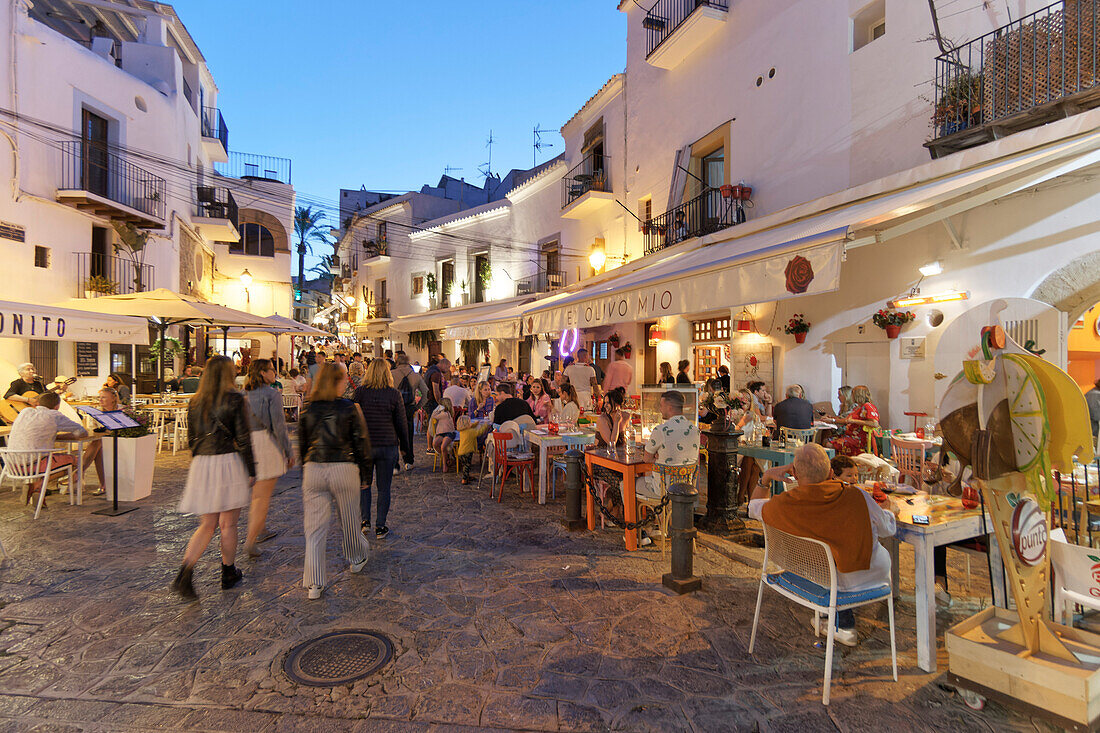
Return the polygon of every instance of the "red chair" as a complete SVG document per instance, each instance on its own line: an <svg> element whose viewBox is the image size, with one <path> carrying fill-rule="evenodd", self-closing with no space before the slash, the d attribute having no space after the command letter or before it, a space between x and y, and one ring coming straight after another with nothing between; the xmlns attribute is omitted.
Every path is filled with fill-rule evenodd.
<svg viewBox="0 0 1100 733"><path fill-rule="evenodd" d="M537 489L534 480L534 455L530 453L509 453L508 444L513 438L513 434L509 432L493 432L492 436L494 447L494 469L489 498L493 497L496 481L499 475L501 483L501 489L497 497L499 503L502 499L504 483L512 472L516 473L519 479L521 493L523 488L522 480L525 475L531 488L533 498L537 501Z"/></svg>

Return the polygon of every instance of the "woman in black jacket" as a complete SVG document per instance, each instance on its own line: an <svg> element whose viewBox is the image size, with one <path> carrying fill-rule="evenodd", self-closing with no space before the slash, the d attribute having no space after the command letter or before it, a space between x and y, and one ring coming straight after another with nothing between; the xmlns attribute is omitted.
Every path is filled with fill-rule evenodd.
<svg viewBox="0 0 1100 733"><path fill-rule="evenodd" d="M238 520L241 508L249 504L251 486L256 476L247 407L243 395L235 389L235 369L231 359L218 355L207 361L199 386L188 407L188 440L192 458L179 508L180 512L200 515L200 522L187 547L181 568L172 586L173 590L189 600L197 597L192 584L193 568L208 546L216 530L220 530L222 563L221 582L223 589L232 588L243 576L235 566Z"/></svg>
<svg viewBox="0 0 1100 733"><path fill-rule="evenodd" d="M388 534L387 519L390 506L392 477L402 453L407 456L413 456L405 413L403 396L393 385L393 378L386 359L376 358L366 368L363 385L356 389L352 398L363 414L372 450L373 468L372 472L377 479L377 512L375 516L375 537L380 540ZM370 526L372 493L371 488L372 478L369 474L360 494L360 509L363 534L367 533Z"/></svg>
<svg viewBox="0 0 1100 733"><path fill-rule="evenodd" d="M303 472L302 486L306 547L303 585L307 588L309 599L319 599L326 584L325 549L332 499L336 500L343 533L343 550L352 572L359 573L367 563L370 545L360 528L359 488L370 481L371 451L362 414L357 404L341 397L347 387L348 379L343 367L334 363L325 363L316 374L309 409L303 413L299 423L299 446Z"/></svg>

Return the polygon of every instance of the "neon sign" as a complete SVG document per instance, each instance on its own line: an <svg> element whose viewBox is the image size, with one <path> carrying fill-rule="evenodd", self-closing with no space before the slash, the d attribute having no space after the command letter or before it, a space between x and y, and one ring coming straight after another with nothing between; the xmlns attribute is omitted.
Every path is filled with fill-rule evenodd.
<svg viewBox="0 0 1100 733"><path fill-rule="evenodd" d="M559 355L563 358L570 356L579 347L579 328L572 328L563 330L561 336L559 344Z"/></svg>

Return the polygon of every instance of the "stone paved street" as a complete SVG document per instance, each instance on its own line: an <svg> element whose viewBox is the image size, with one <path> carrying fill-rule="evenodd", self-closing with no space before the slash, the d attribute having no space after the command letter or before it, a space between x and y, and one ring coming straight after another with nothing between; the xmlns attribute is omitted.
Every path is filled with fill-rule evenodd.
<svg viewBox="0 0 1100 733"><path fill-rule="evenodd" d="M173 512L189 458L183 453L158 459L155 494L135 512L115 518L90 514L105 503L95 498L76 508L54 496L37 522L6 487L0 495L0 537L12 557L0 567L0 731L51 730L414 731L470 727L535 730L858 731L869 730L1046 730L1047 726L993 704L974 713L915 666L911 585L898 605L900 682L891 681L885 614L870 609L856 613L862 643L855 649L839 647L830 707L820 705L823 651L815 648L807 614L773 595L765 598L763 631L754 655L747 652L756 588L755 570L712 550L701 551L696 566L705 583L700 593L678 598L659 584L668 561L654 548L627 555L615 530L570 534L559 526L563 498L541 508L510 486L502 503L487 500L488 490L461 486L453 473L443 478L423 467L396 479L390 537L377 543L364 574L351 575L340 559L338 534L329 533L329 587L321 601L309 601L300 585L303 553L298 469L280 481L269 525L280 531L259 560L240 562L246 578L236 590L220 591L214 546L195 570L200 602L186 605L167 592L195 520ZM281 671L285 652L303 640L339 628L371 628L391 635L396 656L378 675L349 686L323 689L294 686ZM960 602L940 619L941 628L976 609Z"/></svg>

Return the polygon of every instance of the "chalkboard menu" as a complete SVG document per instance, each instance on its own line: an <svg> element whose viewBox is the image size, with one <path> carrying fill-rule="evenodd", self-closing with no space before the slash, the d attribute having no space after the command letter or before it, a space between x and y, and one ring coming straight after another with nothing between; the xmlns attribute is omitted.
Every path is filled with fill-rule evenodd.
<svg viewBox="0 0 1100 733"><path fill-rule="evenodd" d="M99 376L99 367L98 352L99 344L95 342L76 342L76 377L95 377Z"/></svg>

